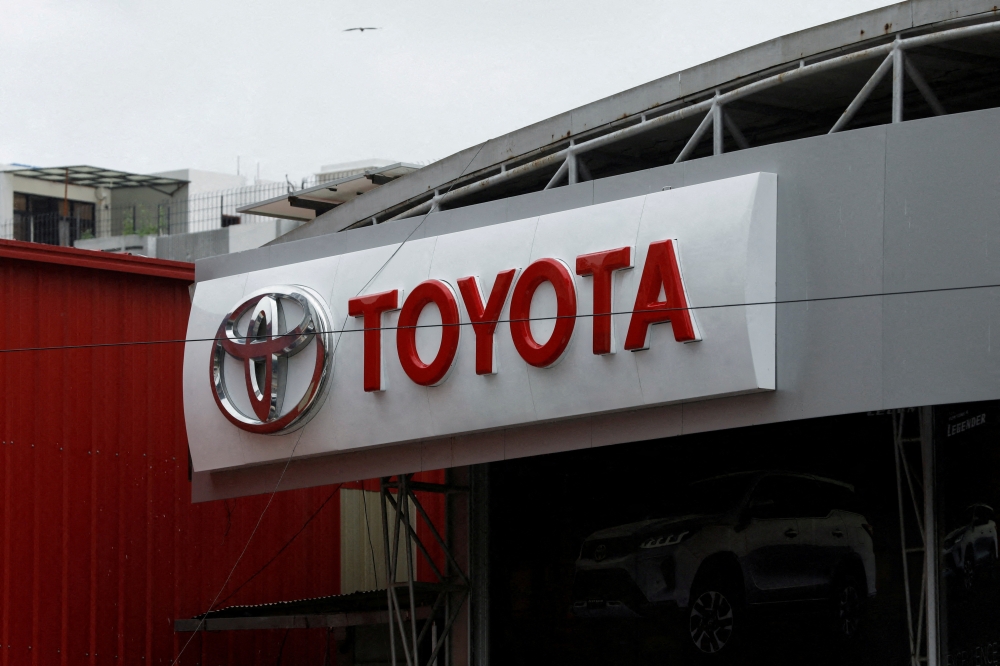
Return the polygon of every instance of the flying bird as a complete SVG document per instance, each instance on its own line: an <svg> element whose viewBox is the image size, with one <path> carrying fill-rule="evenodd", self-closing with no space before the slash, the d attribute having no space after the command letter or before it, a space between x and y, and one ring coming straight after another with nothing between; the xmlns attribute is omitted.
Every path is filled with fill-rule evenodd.
<svg viewBox="0 0 1000 666"><path fill-rule="evenodd" d="M376 30L380 28L374 27L354 27L356 28L345 29L344 32L355 31L359 31L363 33L366 30Z"/></svg>

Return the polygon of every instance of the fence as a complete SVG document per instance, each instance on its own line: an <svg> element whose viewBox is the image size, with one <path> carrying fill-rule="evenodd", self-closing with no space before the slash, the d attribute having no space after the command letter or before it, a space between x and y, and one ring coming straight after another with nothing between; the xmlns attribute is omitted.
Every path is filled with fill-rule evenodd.
<svg viewBox="0 0 1000 666"><path fill-rule="evenodd" d="M143 188L113 190L111 206L98 207L92 220L55 213L34 213L26 211L14 211L14 217L0 222L0 238L67 246L80 239L126 235L166 235L208 231L240 224L251 224L274 219L270 217L238 213L236 208L287 194L292 188L289 183L269 182L254 185L187 196L164 197L158 192ZM299 185L303 188L315 184L315 179L307 179Z"/></svg>

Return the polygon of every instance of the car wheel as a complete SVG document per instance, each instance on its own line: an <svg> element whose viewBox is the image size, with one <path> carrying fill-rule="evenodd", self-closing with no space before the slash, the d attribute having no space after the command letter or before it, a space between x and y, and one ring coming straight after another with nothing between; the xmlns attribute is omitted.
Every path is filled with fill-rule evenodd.
<svg viewBox="0 0 1000 666"><path fill-rule="evenodd" d="M839 580L835 588L833 597L835 628L838 637L844 641L850 641L855 637L861 622L865 594L858 579L851 575L844 575Z"/></svg>
<svg viewBox="0 0 1000 666"><path fill-rule="evenodd" d="M721 577L707 581L693 592L689 610L688 631L694 650L705 658L724 658L729 656L733 651L741 629L741 608L737 592L734 586L728 585Z"/></svg>

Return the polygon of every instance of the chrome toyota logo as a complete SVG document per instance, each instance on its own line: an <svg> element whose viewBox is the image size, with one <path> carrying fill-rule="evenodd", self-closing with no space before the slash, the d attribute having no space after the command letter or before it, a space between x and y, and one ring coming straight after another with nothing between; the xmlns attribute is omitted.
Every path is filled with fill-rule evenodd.
<svg viewBox="0 0 1000 666"><path fill-rule="evenodd" d="M287 432L303 426L321 405L328 389L330 358L332 354L332 315L321 296L307 287L282 285L256 291L237 305L223 320L214 343L210 369L214 397L223 414L235 425L250 432L261 433ZM303 395L290 396L296 403L286 410L290 358L315 347L315 360L296 364L296 371L308 376ZM227 356L241 363L243 372L226 374ZM287 326L286 315L299 318L294 326ZM297 382L297 394L301 389L301 382Z"/></svg>

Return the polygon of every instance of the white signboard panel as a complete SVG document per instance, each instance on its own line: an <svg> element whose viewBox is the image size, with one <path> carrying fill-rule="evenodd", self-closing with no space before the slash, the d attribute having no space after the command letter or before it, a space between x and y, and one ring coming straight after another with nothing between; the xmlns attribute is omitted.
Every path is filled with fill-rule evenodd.
<svg viewBox="0 0 1000 666"><path fill-rule="evenodd" d="M296 459L610 412L774 389L776 175L759 173L434 237L413 237L407 242L198 283L194 298L184 360L185 417L195 470L210 471L284 460L293 449Z"/></svg>

